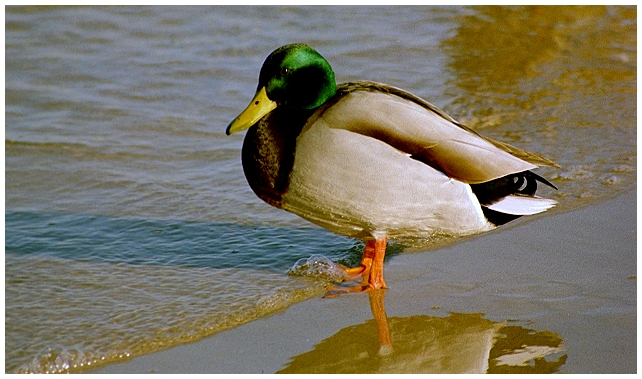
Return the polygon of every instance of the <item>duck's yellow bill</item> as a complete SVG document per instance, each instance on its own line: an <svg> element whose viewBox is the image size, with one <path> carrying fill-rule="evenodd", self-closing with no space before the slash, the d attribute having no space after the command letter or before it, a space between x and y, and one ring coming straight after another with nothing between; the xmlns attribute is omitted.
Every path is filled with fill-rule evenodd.
<svg viewBox="0 0 642 379"><path fill-rule="evenodd" d="M266 92L265 87L262 87L257 93L245 110L229 124L226 130L227 135L244 130L249 128L257 122L264 116L271 111L276 108L277 104L268 98Z"/></svg>

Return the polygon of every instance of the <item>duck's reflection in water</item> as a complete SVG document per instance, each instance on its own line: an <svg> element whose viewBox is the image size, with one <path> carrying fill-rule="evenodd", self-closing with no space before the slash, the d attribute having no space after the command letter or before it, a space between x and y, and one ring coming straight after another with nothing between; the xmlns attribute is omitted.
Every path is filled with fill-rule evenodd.
<svg viewBox="0 0 642 379"><path fill-rule="evenodd" d="M361 324L345 328L317 345L314 350L295 357L280 373L549 373L556 372L566 361L561 338L549 331L535 331L485 319L479 314L452 314L446 318L423 315L387 318L384 305L385 289L368 293L374 319Z"/></svg>

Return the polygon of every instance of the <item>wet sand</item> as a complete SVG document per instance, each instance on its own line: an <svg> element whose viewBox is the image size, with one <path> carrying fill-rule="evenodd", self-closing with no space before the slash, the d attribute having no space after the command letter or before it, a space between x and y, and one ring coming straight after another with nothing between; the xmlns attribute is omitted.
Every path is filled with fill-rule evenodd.
<svg viewBox="0 0 642 379"><path fill-rule="evenodd" d="M424 252L412 252L395 255L385 265L386 281L390 289L370 295L358 294L329 299L315 298L294 305L286 310L196 342L99 368L95 373L218 373L333 372L498 372L633 373L637 372L636 277L636 217L637 191L633 190L606 201L568 212L556 212L518 220L497 230L464 239L454 244Z"/></svg>

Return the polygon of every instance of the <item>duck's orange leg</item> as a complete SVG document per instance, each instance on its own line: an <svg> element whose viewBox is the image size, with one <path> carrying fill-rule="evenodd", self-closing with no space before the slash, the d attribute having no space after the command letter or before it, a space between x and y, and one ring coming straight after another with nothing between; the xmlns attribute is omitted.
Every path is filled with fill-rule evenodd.
<svg viewBox="0 0 642 379"><path fill-rule="evenodd" d="M349 279L354 278L359 276L363 277L364 281L361 286L345 287L328 287L328 292L325 297L332 297L351 292L364 292L376 289L383 289L387 288L383 276L383 264L387 241L385 236L381 239L367 241L360 266L346 270Z"/></svg>
<svg viewBox="0 0 642 379"><path fill-rule="evenodd" d="M363 277L364 281L368 277L372 264L373 260L375 256L375 240L368 240L364 249L360 266L346 269L345 272L348 277L346 280L354 280L358 277Z"/></svg>
<svg viewBox="0 0 642 379"><path fill-rule="evenodd" d="M383 289L387 288L387 287L384 281L383 266L386 248L387 240L385 236L379 240L375 240L374 245L374 259L373 257L370 273L368 277L368 287L371 289Z"/></svg>

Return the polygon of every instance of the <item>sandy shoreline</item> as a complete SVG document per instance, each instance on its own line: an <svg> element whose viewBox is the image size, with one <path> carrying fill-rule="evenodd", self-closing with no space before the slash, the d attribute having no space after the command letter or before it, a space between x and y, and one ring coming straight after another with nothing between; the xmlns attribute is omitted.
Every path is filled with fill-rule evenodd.
<svg viewBox="0 0 642 379"><path fill-rule="evenodd" d="M369 296L362 294L329 299L315 298L294 305L286 310L196 342L99 368L96 373L257 373L294 372L504 372L621 373L637 372L636 277L636 219L637 191L633 190L606 201L572 211L518 220L507 226L433 251L399 254L385 264L386 280L390 287L374 304L384 304L393 346L381 350L378 335L381 331L374 319Z"/></svg>

